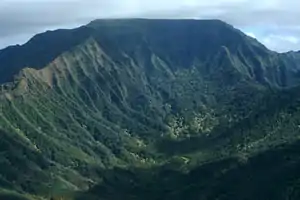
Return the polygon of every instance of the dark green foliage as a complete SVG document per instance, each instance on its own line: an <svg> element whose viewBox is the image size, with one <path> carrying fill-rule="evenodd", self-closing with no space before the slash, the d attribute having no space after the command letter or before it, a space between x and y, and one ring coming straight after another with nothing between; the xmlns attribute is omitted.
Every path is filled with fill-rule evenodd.
<svg viewBox="0 0 300 200"><path fill-rule="evenodd" d="M87 191L72 194L80 199L228 199L297 199L299 179L296 172L298 167L297 144L300 124L299 65L300 55L296 53L279 54L268 50L263 45L227 24L217 20L136 20L98 20L78 29L49 32L36 36L23 46L13 47L0 51L0 83L11 81L2 85L0 93L0 187L20 193L29 193L47 197L68 196L75 191ZM272 193L272 187L277 191Z"/></svg>
<svg viewBox="0 0 300 200"><path fill-rule="evenodd" d="M299 183L300 177L298 172L299 168L299 143L288 145L284 145L274 150L267 151L254 156L246 162L236 159L226 159L206 164L196 168L187 173L183 173L178 171L162 168L147 170L136 169L128 170L124 170L116 169L105 173L109 177L105 177L102 183L91 190L87 195L92 196L96 199L143 199L147 200L155 199L159 200L172 199L176 200L187 199L219 199L223 200L256 199L260 200L271 199L277 200L296 199L300 198L299 187ZM79 195L78 199L84 199L88 197L84 195Z"/></svg>

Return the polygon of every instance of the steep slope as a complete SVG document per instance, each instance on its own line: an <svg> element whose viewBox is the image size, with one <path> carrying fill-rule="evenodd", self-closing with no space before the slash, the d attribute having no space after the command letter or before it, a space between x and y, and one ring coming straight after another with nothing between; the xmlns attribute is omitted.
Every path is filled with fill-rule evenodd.
<svg viewBox="0 0 300 200"><path fill-rule="evenodd" d="M277 200L297 199L300 197L299 188L300 177L298 172L299 168L299 131L300 115L299 111L300 105L300 100L297 87L292 90L286 91L271 95L269 100L258 111L254 111L253 115L218 134L218 137L213 137L213 144L222 143L221 152L231 147L231 152L228 157L224 156L217 160L210 161L201 165L197 165L190 171L183 172L178 169L186 166L185 162L177 163L175 166L167 164L159 167L148 169L133 168L131 169L121 169L117 168L106 171L102 182L88 192L78 195L77 199L121 199L172 199L220 199L224 200L235 199L273 199ZM194 151L203 151L199 145ZM226 136L230 133L230 137Z"/></svg>
<svg viewBox="0 0 300 200"><path fill-rule="evenodd" d="M266 154L284 143L291 143L298 140L298 87L300 66L298 53L278 54L267 49L255 40L248 37L228 24L215 20L97 20L83 27L73 30L61 30L38 35L22 47L13 47L0 51L0 68L5 74L0 73L1 90L0 95L0 127L3 146L0 152L3 167L0 171L0 188L45 196L68 195L70 191L86 190L100 183L100 197L117 200L120 196L105 196L106 192L118 193L125 196L133 194L138 200L148 184L158 181L150 176L165 169L182 171L166 175L166 179L170 178L170 182L187 178L192 185L205 184L190 179L189 171L206 168L205 163L221 164L216 173L221 172L233 164L235 170L240 171L239 162L252 166L247 160L256 159L259 154ZM208 177L206 181L210 183L203 191L203 197L212 198L210 190L216 186L219 191L236 175L234 171L227 176L226 172L220 183L213 177ZM165 188L169 180L165 180L147 192L159 195L163 194L165 189L170 191L164 196L149 197L167 199L182 185L175 185ZM133 178L137 176L130 168L141 172L146 177L137 181ZM120 179L123 190L119 188L119 180L115 180L114 176L106 178L111 173L116 174ZM134 189L125 186L132 177ZM91 189L91 193L95 195L95 190ZM242 170L242 178L246 172Z"/></svg>
<svg viewBox="0 0 300 200"><path fill-rule="evenodd" d="M20 46L18 45L9 47L0 51L0 83L3 83L13 81L13 76L18 74L23 68L28 67L36 68L37 69L45 67L50 62L58 56L64 52L69 50L75 46L85 41L87 37L89 37L90 32L89 28L85 27L81 27L76 29L70 30L63 30L49 31L35 36L29 41L24 45Z"/></svg>
<svg viewBox="0 0 300 200"><path fill-rule="evenodd" d="M83 42L88 38L92 37L96 39L110 56L115 60L121 59L124 52L131 57L139 57L138 52L142 55L145 53L153 52L168 64L173 65L171 69L183 68L190 67L195 62L206 63L219 52L222 46L226 47L229 51L231 56L231 60L239 72L250 78L265 84L267 83L275 86L286 87L298 84L299 72L299 53L293 52L286 54L279 54L270 51L253 38L248 37L240 31L221 21L215 20L156 20L134 19L128 19L124 20L96 20L85 26L72 30L58 30L37 35L24 45L12 47L0 51L1 75L0 82L2 83L13 80L13 76L17 74L23 68L28 67L39 69L44 67L56 57L62 53Z"/></svg>

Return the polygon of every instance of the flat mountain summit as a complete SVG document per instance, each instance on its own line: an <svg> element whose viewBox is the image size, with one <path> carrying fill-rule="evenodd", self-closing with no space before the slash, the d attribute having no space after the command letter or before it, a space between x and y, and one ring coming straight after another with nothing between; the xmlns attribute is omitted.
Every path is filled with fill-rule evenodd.
<svg viewBox="0 0 300 200"><path fill-rule="evenodd" d="M125 199L229 199L299 199L299 177L297 171L299 163L298 147L300 119L299 111L300 57L299 52L278 53L269 50L259 42L230 25L219 20L179 20L115 19L111 20L97 20L75 29L50 31L36 35L24 45L9 47L0 51L0 197L16 199L105 199L110 200Z"/></svg>

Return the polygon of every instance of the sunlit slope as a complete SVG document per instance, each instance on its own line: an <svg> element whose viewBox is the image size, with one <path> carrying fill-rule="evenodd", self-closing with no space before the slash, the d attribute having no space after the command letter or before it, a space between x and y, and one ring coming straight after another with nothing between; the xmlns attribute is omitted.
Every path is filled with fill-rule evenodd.
<svg viewBox="0 0 300 200"><path fill-rule="evenodd" d="M107 174L114 173L117 167L127 172L121 175L126 181L136 175L128 172L133 169L141 170L146 177L136 182L142 192L151 174L166 168L187 172L193 169L202 169L203 164L219 162L224 159L245 163L259 153L266 153L283 144L297 142L299 123L298 110L299 57L297 53L278 54L267 49L257 41L248 37L238 30L223 22L214 20L100 20L75 30L62 30L40 34L22 47L12 47L0 51L0 70L7 72L1 79L0 110L0 164L0 187L9 190L47 196L66 194L70 192L86 190L103 183L105 198L106 186L113 186L109 191L118 191L113 175L103 182ZM17 63L12 64L15 54L21 56ZM158 187L163 190L166 184L158 182ZM171 186L170 190L175 190L177 186ZM206 181L216 181L213 177ZM209 193L205 190L204 195Z"/></svg>

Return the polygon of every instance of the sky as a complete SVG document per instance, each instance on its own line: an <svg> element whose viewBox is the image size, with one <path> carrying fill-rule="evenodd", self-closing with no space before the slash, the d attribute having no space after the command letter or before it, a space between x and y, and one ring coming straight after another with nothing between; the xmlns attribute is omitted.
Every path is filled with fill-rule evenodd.
<svg viewBox="0 0 300 200"><path fill-rule="evenodd" d="M293 50L300 50L300 0L0 0L0 49L9 45L22 44L36 34L48 30L52 30L60 28L73 28L87 23L95 19L102 18L172 18L211 19L220 19L229 23L245 32L248 35L256 38L270 49L275 51L282 52Z"/></svg>

